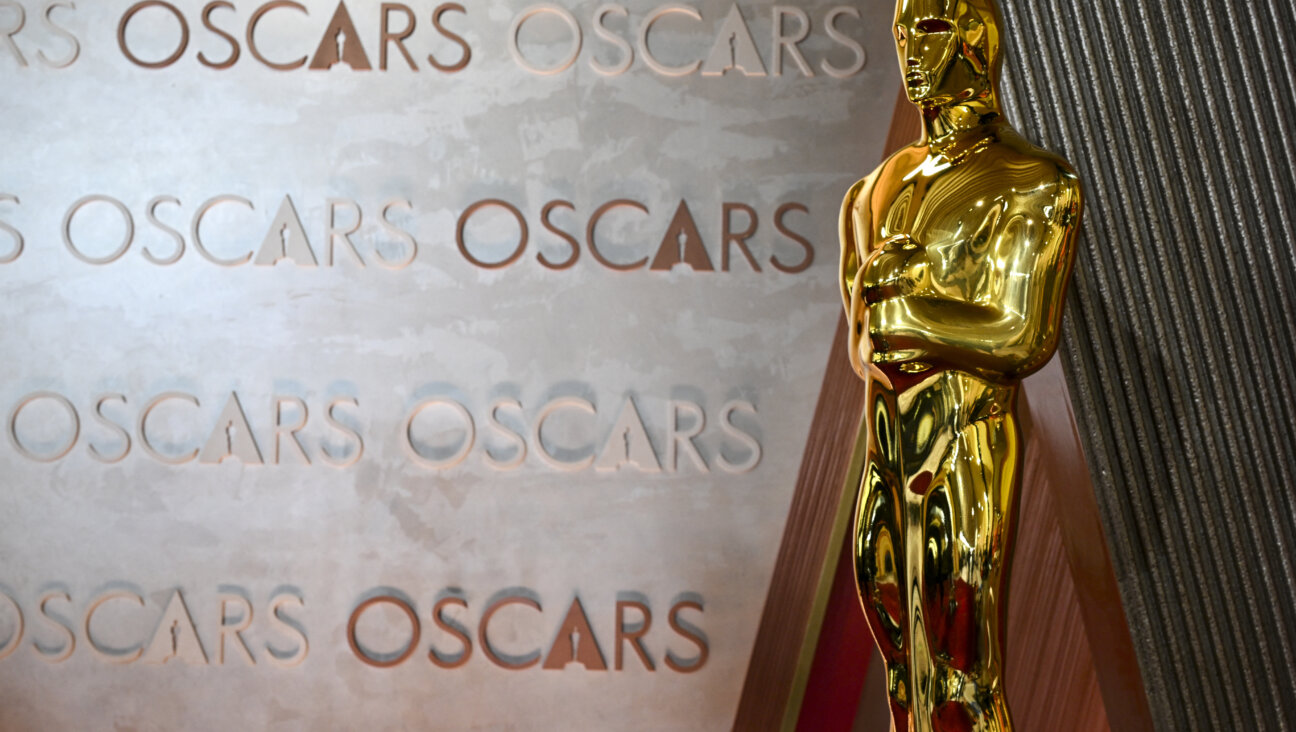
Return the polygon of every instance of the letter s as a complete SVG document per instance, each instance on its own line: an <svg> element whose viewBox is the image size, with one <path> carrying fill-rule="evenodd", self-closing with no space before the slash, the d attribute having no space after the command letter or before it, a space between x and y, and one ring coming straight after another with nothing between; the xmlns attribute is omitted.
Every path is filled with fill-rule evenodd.
<svg viewBox="0 0 1296 732"><path fill-rule="evenodd" d="M749 433L737 428L732 421L732 414L740 409L755 415L757 410L751 403L741 400L733 400L726 403L721 410L721 427L726 434L733 437L747 449L748 455L742 462L736 464L731 462L721 453L717 459L721 468L727 472L734 473L745 473L753 469L760 461L762 454L762 449L757 439Z"/></svg>
<svg viewBox="0 0 1296 732"><path fill-rule="evenodd" d="M282 667L292 667L301 664L307 656L309 649L308 639L298 620L281 614L281 610L285 604L293 603L300 607L304 607L303 599L293 594L283 593L272 598L269 605L269 619L283 635L297 636L297 647L290 651L278 651L268 643L265 646L271 664Z"/></svg>
<svg viewBox="0 0 1296 732"><path fill-rule="evenodd" d="M51 649L44 647L37 641L33 641L33 650L45 661L52 664L60 663L70 657L75 649L76 639L71 624L61 617L52 616L47 613L46 606L51 599L60 598L71 604L71 598L65 591L53 590L44 593L41 597L38 605L40 614L50 626L60 629L66 640L61 647Z"/></svg>
<svg viewBox="0 0 1296 732"><path fill-rule="evenodd" d="M0 229L5 231L14 239L14 248L8 253L0 255L0 264L6 264L14 261L22 254L24 247L24 239L21 233L17 229L1 220L0 223ZM20 203L19 198L11 194L0 194L0 201L7 201L16 204Z"/></svg>
<svg viewBox="0 0 1296 732"><path fill-rule="evenodd" d="M71 2L50 2L43 8L43 23L56 35L66 40L71 47L66 56L59 60L52 60L46 56L43 50L38 50L37 54L41 61L52 68L64 68L71 65L79 56L80 46L78 39L66 29L55 24L51 16L53 10L60 7L65 7L75 11L75 5Z"/></svg>
<svg viewBox="0 0 1296 732"><path fill-rule="evenodd" d="M861 18L858 10L850 6L836 6L829 11L825 19L825 29L828 36L833 40L851 50L855 57L855 61L849 66L841 69L830 64L826 59L821 62L821 68L829 75L836 78L847 78L856 74L863 69L867 60L867 55L864 49L858 42L842 33L836 26L836 19L842 15L849 15L857 19Z"/></svg>

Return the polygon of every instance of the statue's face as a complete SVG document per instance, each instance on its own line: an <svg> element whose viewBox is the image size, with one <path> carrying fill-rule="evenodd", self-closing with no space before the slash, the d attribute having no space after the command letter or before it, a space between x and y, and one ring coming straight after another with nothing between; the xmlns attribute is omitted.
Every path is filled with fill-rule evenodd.
<svg viewBox="0 0 1296 732"><path fill-rule="evenodd" d="M997 41L996 15L988 0L897 0L894 32L900 66L909 99L922 106L948 106L989 92Z"/></svg>

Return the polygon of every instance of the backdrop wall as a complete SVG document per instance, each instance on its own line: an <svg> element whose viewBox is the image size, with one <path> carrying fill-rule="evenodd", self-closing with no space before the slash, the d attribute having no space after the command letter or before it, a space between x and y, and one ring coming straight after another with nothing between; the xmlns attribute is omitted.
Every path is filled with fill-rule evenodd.
<svg viewBox="0 0 1296 732"><path fill-rule="evenodd" d="M1296 182L1291 163L1296 140L1291 38L1296 25L1292 4L1278 0L1212 3L1003 1L1008 30L1007 111L1036 141L1073 161L1087 186L1087 209L1062 348L1110 549L1158 729L1289 729L1296 716L1296 571L1290 560L1296 529L1295 483L1296 358L1296 225Z"/></svg>

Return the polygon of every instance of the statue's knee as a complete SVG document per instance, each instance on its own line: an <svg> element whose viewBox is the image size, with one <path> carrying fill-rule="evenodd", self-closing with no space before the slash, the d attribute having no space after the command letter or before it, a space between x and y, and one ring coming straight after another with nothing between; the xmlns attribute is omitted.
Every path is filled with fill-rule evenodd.
<svg viewBox="0 0 1296 732"><path fill-rule="evenodd" d="M932 725L935 732L1006 732L1011 729L1005 697L997 679L985 679L984 674L962 670L940 662L935 670L934 689L931 711Z"/></svg>
<svg viewBox="0 0 1296 732"><path fill-rule="evenodd" d="M879 530L859 537L857 546L859 551L855 559L855 570L862 601L879 641L898 650L904 646L904 621L905 613L902 601L901 569L896 556L896 537L891 537L887 528L883 527Z"/></svg>
<svg viewBox="0 0 1296 732"><path fill-rule="evenodd" d="M887 677L887 691L892 703L907 708L909 703L908 682L908 665L903 663L888 664L886 669Z"/></svg>
<svg viewBox="0 0 1296 732"><path fill-rule="evenodd" d="M927 587L924 605L927 619L929 642L950 668L964 674L971 673L988 659L980 658L981 638L980 632L984 625L982 615L984 608L978 606L977 588L962 579L957 577L937 587Z"/></svg>
<svg viewBox="0 0 1296 732"><path fill-rule="evenodd" d="M872 491L865 499L858 514L854 547L855 570L860 587L871 593L887 587L898 587L900 583L901 560L896 551L904 545L894 515L894 507L890 497L881 491Z"/></svg>

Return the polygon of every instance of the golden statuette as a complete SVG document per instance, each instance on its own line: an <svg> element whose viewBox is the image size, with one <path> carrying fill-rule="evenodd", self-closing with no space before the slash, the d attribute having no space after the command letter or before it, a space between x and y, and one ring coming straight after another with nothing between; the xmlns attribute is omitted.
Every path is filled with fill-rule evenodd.
<svg viewBox="0 0 1296 732"><path fill-rule="evenodd" d="M1012 730L1004 688L1004 619L1023 448L1014 409L1020 379L1043 365L1055 352L1081 212L1081 186L1067 162L1023 139L1003 118L996 89L1000 61L1001 17L993 0L898 0L893 33L908 97L921 111L925 133L851 188L842 208L840 283L850 329L849 350L852 366L867 383L867 452L853 530L855 571L864 610L884 661L894 728L900 732Z"/></svg>

